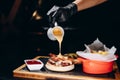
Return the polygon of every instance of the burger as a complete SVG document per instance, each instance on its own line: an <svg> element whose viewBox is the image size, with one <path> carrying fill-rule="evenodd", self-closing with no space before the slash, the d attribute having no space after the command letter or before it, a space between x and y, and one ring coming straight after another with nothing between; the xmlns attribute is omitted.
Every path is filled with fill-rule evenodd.
<svg viewBox="0 0 120 80"><path fill-rule="evenodd" d="M61 72L70 71L74 69L75 67L73 62L72 59L71 59L66 56L60 55L50 54L50 57L47 62L45 66L48 70Z"/></svg>

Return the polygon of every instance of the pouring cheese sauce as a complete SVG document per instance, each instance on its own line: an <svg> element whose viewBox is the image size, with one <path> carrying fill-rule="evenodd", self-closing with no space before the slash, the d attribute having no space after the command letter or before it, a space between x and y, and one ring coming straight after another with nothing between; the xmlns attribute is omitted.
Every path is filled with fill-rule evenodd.
<svg viewBox="0 0 120 80"><path fill-rule="evenodd" d="M62 57L61 50L61 45L63 40L64 32L62 28L58 26L57 26L53 28L53 33L59 44L59 53L58 57Z"/></svg>
<svg viewBox="0 0 120 80"><path fill-rule="evenodd" d="M57 55L51 54L50 57L47 62L45 66L46 66L46 68L53 71L62 72L69 71L73 69L74 69L75 66L74 65L72 61L72 59L68 58L68 57L61 54L61 46L63 39L64 35L64 31L62 27L55 25L55 27L48 30L48 36L51 37L55 40L57 40L59 44L59 54ZM51 38L49 39L53 40Z"/></svg>

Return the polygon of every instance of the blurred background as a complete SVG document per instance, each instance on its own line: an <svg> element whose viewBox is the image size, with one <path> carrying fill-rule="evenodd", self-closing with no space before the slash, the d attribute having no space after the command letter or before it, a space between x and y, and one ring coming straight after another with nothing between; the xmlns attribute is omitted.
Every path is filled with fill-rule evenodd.
<svg viewBox="0 0 120 80"><path fill-rule="evenodd" d="M58 42L49 40L46 34L48 27L49 29L48 17L46 14L47 12L53 5L64 6L72 2L73 0L21 0L0 0L0 62L1 60L0 69L0 75L1 79L5 79L7 80L12 79L12 71L19 66L24 63L24 59L33 58L39 55L48 55L49 53L53 53L58 54ZM74 53L79 50L83 50L85 49L84 44L91 44L97 37L102 42L108 47L110 48L114 45L117 49L117 50L116 54L120 56L120 40L119 36L120 32L119 29L120 25L119 4L118 0L110 0L110 1L92 8L79 12L75 15L73 16L67 21L58 25L62 26L65 30L65 34L62 45L62 54L69 53ZM118 57L117 63L120 64L119 59Z"/></svg>

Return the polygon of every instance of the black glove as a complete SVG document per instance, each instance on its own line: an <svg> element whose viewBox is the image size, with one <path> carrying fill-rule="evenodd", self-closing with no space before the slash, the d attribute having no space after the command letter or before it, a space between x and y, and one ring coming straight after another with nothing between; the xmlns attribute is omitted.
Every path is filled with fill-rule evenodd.
<svg viewBox="0 0 120 80"><path fill-rule="evenodd" d="M77 12L77 5L73 3L72 3L68 4L68 5L64 7L54 6L48 11L47 15L49 16L49 20L50 24L52 24L54 26L55 21L59 23L64 22L67 20L73 15Z"/></svg>

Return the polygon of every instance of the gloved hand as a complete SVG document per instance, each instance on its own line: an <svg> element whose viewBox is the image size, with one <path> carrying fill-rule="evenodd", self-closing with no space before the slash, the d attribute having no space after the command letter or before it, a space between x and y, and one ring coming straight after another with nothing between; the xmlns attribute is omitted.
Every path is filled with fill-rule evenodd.
<svg viewBox="0 0 120 80"><path fill-rule="evenodd" d="M49 17L49 21L52 27L53 26L54 26L55 21L59 23L61 22L65 22L67 20L73 15L77 12L77 5L73 3L72 3L68 4L68 5L64 7L54 6L49 10L47 14Z"/></svg>

